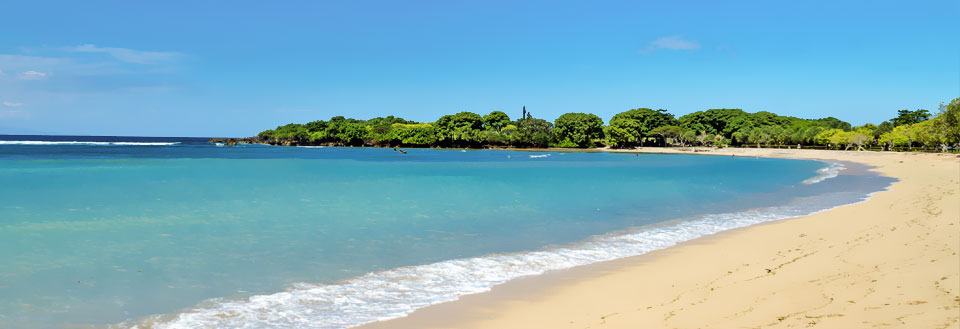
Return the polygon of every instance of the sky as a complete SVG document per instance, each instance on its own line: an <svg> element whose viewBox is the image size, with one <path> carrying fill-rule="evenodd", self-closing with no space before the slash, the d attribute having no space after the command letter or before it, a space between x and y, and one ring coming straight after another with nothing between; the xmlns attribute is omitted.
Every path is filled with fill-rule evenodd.
<svg viewBox="0 0 960 329"><path fill-rule="evenodd" d="M501 109L516 118L524 105L535 116L551 120L565 112L590 112L606 118L632 108L662 108L678 115L711 108L737 108L810 118L833 116L857 124L887 120L900 109L937 109L939 103L960 96L960 1L516 1L419 1L330 0L326 1L28 1L0 0L0 133L159 136L249 136L281 124L324 119L337 115L360 118L395 115L418 121L432 121L441 115L463 111L482 113Z"/></svg>

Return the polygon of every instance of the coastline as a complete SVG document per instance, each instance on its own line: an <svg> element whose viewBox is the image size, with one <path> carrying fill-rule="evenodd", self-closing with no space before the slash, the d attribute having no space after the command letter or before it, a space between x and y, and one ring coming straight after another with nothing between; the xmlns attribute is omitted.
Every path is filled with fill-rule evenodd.
<svg viewBox="0 0 960 329"><path fill-rule="evenodd" d="M960 190L960 160L957 155L779 149L702 149L702 153L676 149L652 148L635 150L609 150L615 152L767 157L856 162L873 167L880 174L899 179L886 190L875 193L867 200L800 217L725 231L641 255L513 280L485 292L420 309L406 317L369 324L359 328L460 328L603 327L607 328L664 327L688 328L703 327L789 327L822 326L843 328L885 326L955 328L960 321L960 207L956 206Z"/></svg>

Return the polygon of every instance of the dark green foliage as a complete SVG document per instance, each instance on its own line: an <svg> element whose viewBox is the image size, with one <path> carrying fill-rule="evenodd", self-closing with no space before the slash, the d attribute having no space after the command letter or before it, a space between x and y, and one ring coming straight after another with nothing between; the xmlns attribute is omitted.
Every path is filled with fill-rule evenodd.
<svg viewBox="0 0 960 329"><path fill-rule="evenodd" d="M679 118L679 122L680 126L693 130L699 133L715 134L720 134L729 138L736 131L742 128L743 123L748 121L749 113L739 109L709 109L709 110L690 113Z"/></svg>
<svg viewBox="0 0 960 329"><path fill-rule="evenodd" d="M955 145L960 144L960 98L956 98L949 103L948 105L944 106L941 103L941 108L938 114L934 119L934 127L941 133L944 144Z"/></svg>
<svg viewBox="0 0 960 329"><path fill-rule="evenodd" d="M501 111L493 111L483 117L483 130L499 131L503 129L506 125L510 124L510 120L509 116L505 113Z"/></svg>
<svg viewBox="0 0 960 329"><path fill-rule="evenodd" d="M739 109L712 109L704 111L696 112L683 116L679 120L681 126L695 131L699 134L717 135L730 141L733 145L756 144L810 144L814 142L814 136L826 129L834 129L851 130L851 124L832 117L811 120L785 116L780 116L770 112L749 113Z"/></svg>
<svg viewBox="0 0 960 329"><path fill-rule="evenodd" d="M398 144L391 143L394 136L390 134L394 124L411 124L415 122L392 116L388 116L386 117L379 117L368 120L365 123L368 128L368 133L365 139L366 144L381 146L392 146Z"/></svg>
<svg viewBox="0 0 960 329"><path fill-rule="evenodd" d="M814 120L818 125L830 129L852 130L852 125L839 119L832 117L823 118Z"/></svg>
<svg viewBox="0 0 960 329"><path fill-rule="evenodd" d="M931 115L928 110L920 109L915 111L905 110L899 110L896 118L890 119L894 127L904 125L914 124L922 122L930 119Z"/></svg>
<svg viewBox="0 0 960 329"><path fill-rule="evenodd" d="M441 146L450 147L474 147L481 144L480 133L483 128L483 120L481 116L475 113L469 112L461 112L456 114L443 116L438 119L435 124L437 137L437 141Z"/></svg>
<svg viewBox="0 0 960 329"><path fill-rule="evenodd" d="M558 117L555 121L553 132L557 141L557 146L562 147L593 147L595 143L603 138L603 120L599 117L593 114L583 113L567 113Z"/></svg>
<svg viewBox="0 0 960 329"><path fill-rule="evenodd" d="M436 133L433 124L429 123L393 123L382 145L389 146L406 146L427 147L436 144Z"/></svg>
<svg viewBox="0 0 960 329"><path fill-rule="evenodd" d="M326 136L334 141L336 144L350 146L362 146L368 137L368 126L361 120L345 118L341 116L337 116L330 119L326 132Z"/></svg>
<svg viewBox="0 0 960 329"><path fill-rule="evenodd" d="M661 143L661 146L673 145L684 146L696 139L697 135L693 130L675 125L667 125L655 128L650 133L658 137Z"/></svg>
<svg viewBox="0 0 960 329"><path fill-rule="evenodd" d="M751 113L738 109L712 109L690 113L677 119L667 111L639 108L616 114L605 127L601 118L590 113L567 113L560 116L553 123L534 117L524 109L521 119L513 121L503 111L493 111L484 116L469 111L443 116L433 123L420 123L392 116L361 120L336 116L327 121L317 120L302 124L293 123L260 132L255 139L261 142L279 145L403 146L418 147L574 147L585 148L607 145L620 148L642 146L778 146L813 145L838 149L858 149L881 146L888 149L908 149L919 147L948 149L952 147L960 148L960 97L945 105L934 116L925 110L900 110L896 117L876 125L866 124L854 128L848 123L833 117L817 119L802 119L764 111Z"/></svg>
<svg viewBox="0 0 960 329"><path fill-rule="evenodd" d="M664 110L654 110L646 108L639 108L620 113L614 116L610 121L605 133L609 145L615 147L629 147L642 145L648 137L656 137L650 132L658 127L677 124L674 116Z"/></svg>
<svg viewBox="0 0 960 329"><path fill-rule="evenodd" d="M302 124L296 124L292 123L275 128L270 135L272 140L281 142L282 144L291 145L301 145L307 142L309 138L309 133L306 127Z"/></svg>
<svg viewBox="0 0 960 329"><path fill-rule="evenodd" d="M879 124L874 131L875 138L878 138L884 134L892 131L894 127L892 121L888 120Z"/></svg>
<svg viewBox="0 0 960 329"><path fill-rule="evenodd" d="M529 116L525 119L521 119L516 122L516 132L510 136L511 145L518 147L529 147L542 148L549 147L553 139L552 130L552 124L546 120L535 118Z"/></svg>

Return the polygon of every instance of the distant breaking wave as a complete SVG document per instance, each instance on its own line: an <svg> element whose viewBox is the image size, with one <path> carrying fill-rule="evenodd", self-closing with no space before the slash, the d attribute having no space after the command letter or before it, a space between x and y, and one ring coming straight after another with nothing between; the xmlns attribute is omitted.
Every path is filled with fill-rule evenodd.
<svg viewBox="0 0 960 329"><path fill-rule="evenodd" d="M180 142L104 142L82 141L0 141L0 145L74 145L97 146L168 146L180 144Z"/></svg>
<svg viewBox="0 0 960 329"><path fill-rule="evenodd" d="M405 316L418 309L440 303L457 300L460 296L488 291L494 286L516 278L643 254L670 247L682 242L732 229L805 215L843 204L866 199L864 195L827 194L795 200L786 206L760 208L738 212L712 214L602 235L577 243L528 252L496 254L479 257L449 260L425 265L403 267L371 273L332 284L299 283L282 292L252 296L245 299L211 299L181 313L153 316L134 323L123 323L114 327L171 329L202 328L346 328Z"/></svg>
<svg viewBox="0 0 960 329"><path fill-rule="evenodd" d="M827 167L822 168L817 171L818 175L810 178L803 181L803 183L808 185L818 183L828 179L837 177L841 171L847 169L844 165L840 163L832 163Z"/></svg>

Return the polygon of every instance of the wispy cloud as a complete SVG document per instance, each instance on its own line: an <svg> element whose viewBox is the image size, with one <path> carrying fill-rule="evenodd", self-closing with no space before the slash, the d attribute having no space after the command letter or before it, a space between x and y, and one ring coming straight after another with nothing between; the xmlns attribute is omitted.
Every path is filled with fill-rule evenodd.
<svg viewBox="0 0 960 329"><path fill-rule="evenodd" d="M31 70L27 71L24 71L19 74L19 78L23 80L40 80L45 79L47 78L49 74L48 73Z"/></svg>
<svg viewBox="0 0 960 329"><path fill-rule="evenodd" d="M2 101L4 102L0 102L0 105L7 108L17 108L22 106L24 104L23 103L8 101Z"/></svg>
<svg viewBox="0 0 960 329"><path fill-rule="evenodd" d="M684 38L683 37L674 35L675 36L666 36L658 38L650 42L646 47L640 51L644 53L650 53L659 50L688 51L694 51L700 49L701 45L696 41Z"/></svg>
<svg viewBox="0 0 960 329"><path fill-rule="evenodd" d="M25 111L21 108L24 104L19 102L8 101L4 101L0 102L0 118L10 119L25 118L29 117L29 113Z"/></svg>
<svg viewBox="0 0 960 329"><path fill-rule="evenodd" d="M64 48L66 51L84 53L101 53L106 54L118 60L129 63L142 64L156 64L168 62L176 60L182 57L182 54L176 52L154 51L147 51L115 47L101 47L91 44L82 45Z"/></svg>

